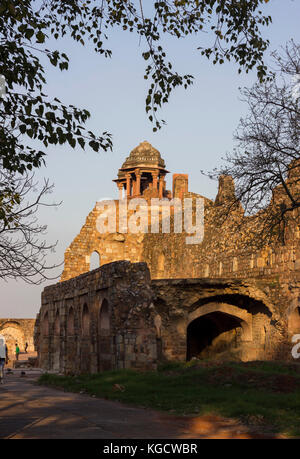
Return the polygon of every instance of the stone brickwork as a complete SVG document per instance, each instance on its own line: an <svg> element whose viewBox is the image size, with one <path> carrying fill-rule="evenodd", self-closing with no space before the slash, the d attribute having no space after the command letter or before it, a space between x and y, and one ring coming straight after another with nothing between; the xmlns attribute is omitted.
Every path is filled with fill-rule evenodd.
<svg viewBox="0 0 300 459"><path fill-rule="evenodd" d="M187 174L174 174L172 192L165 189L165 177L168 172L159 152L145 141L133 150L122 166L115 181L123 198L127 197L129 205L136 197L145 199L150 217L153 207L149 206L152 198L163 198L171 203L171 230L167 233L161 232L165 216L159 208L160 232L151 233L149 220L141 233L122 233L119 219L114 232L99 232L98 221L104 208L96 204L78 235L65 252L65 265L61 282L44 290L36 337L42 367L68 372L93 371L110 368L154 368L159 361L211 357L229 356L243 360L260 359L291 358L291 336L300 332L300 228L292 221L287 224L284 233L284 241L276 240L269 244L256 247L250 244L250 238L259 239L260 220L245 216L242 206L235 202L235 187L230 176L220 176L218 193L214 201L189 191ZM180 198L184 212L185 198L204 199L204 239L199 243L187 244L185 231L178 233L174 232L175 207L172 198ZM284 204L285 196L281 187L276 187L269 208ZM100 268L90 272L90 258L94 251L100 255ZM216 224L231 203L235 203L222 225ZM101 311L106 311L106 327L99 326ZM289 187L295 186L292 174L287 179ZM241 221L245 222L243 232L236 231ZM137 210L131 209L127 215L137 217ZM118 215L119 201L114 201Z"/></svg>
<svg viewBox="0 0 300 459"><path fill-rule="evenodd" d="M35 340L39 356L39 364L42 368L55 370L67 373L94 372L116 368L143 368L154 369L157 364L157 357L156 334L151 304L153 295L150 285L150 277L148 269L145 263L132 264L127 261L119 261L102 267L67 281L45 288L42 297L42 304L37 321Z"/></svg>
<svg viewBox="0 0 300 459"><path fill-rule="evenodd" d="M156 369L158 362L213 357L243 360L260 359L280 359L289 357L284 326L285 318L281 316L269 293L268 282L263 283L259 278L247 282L235 279L173 279L151 280L146 263L131 263L125 260L105 265L95 270L72 279L45 288L42 297L42 305L37 320L35 342L39 357L39 364L43 369L73 374L123 368Z"/></svg>

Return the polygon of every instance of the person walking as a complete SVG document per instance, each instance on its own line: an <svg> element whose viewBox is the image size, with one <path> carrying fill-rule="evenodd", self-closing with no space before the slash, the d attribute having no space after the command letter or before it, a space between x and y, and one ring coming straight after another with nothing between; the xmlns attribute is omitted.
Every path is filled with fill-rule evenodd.
<svg viewBox="0 0 300 459"><path fill-rule="evenodd" d="M25 353L27 353L28 344L26 341L25 346Z"/></svg>
<svg viewBox="0 0 300 459"><path fill-rule="evenodd" d="M16 345L16 350L15 348L16 360L20 359L19 358L20 349L17 342Z"/></svg>
<svg viewBox="0 0 300 459"><path fill-rule="evenodd" d="M4 373L4 369L5 363L8 363L8 351L7 346L5 341L5 337L2 335L0 335L0 384L3 384Z"/></svg>

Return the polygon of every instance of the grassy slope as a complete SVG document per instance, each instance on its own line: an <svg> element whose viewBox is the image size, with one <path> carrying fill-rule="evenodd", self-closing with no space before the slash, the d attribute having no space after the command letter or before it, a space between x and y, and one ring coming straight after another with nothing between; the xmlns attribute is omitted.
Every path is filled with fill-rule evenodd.
<svg viewBox="0 0 300 459"><path fill-rule="evenodd" d="M192 364L173 363L161 366L157 372L137 372L130 370L111 371L93 375L64 376L45 374L40 378L39 383L62 388L68 391L83 392L100 397L178 414L198 415L205 414L215 414L227 417L238 418L247 423L271 426L273 431L292 436L300 436L300 366L296 365L270 362L232 363L216 363L204 362Z"/></svg>

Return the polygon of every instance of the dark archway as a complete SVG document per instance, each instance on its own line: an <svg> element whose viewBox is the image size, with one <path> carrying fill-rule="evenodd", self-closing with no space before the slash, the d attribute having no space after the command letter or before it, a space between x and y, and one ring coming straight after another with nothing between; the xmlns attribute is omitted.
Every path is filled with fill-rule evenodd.
<svg viewBox="0 0 300 459"><path fill-rule="evenodd" d="M220 311L214 311L195 319L187 326L187 360L191 360L193 357L200 358L206 358L213 357L220 353L227 352L235 352L241 343L242 333L242 319Z"/></svg>
<svg viewBox="0 0 300 459"><path fill-rule="evenodd" d="M288 329L290 334L295 334L300 333L300 308L298 305L289 316L288 319Z"/></svg>
<svg viewBox="0 0 300 459"><path fill-rule="evenodd" d="M82 316L81 338L79 347L80 351L80 369L82 373L89 373L91 364L91 338L90 331L91 333L90 326L91 326L90 319L90 313L88 305L86 303L83 305Z"/></svg>
<svg viewBox="0 0 300 459"><path fill-rule="evenodd" d="M60 370L60 318L59 311L57 311L55 317L54 326L53 347L53 352L52 356L53 360L52 366L53 370L58 371Z"/></svg>
<svg viewBox="0 0 300 459"><path fill-rule="evenodd" d="M111 329L110 310L108 300L104 299L101 305L99 313L98 324L98 365L99 371L112 370L112 344Z"/></svg>
<svg viewBox="0 0 300 459"><path fill-rule="evenodd" d="M74 311L73 307L70 307L68 314L67 321L67 336L73 336L75 332L74 325Z"/></svg>
<svg viewBox="0 0 300 459"><path fill-rule="evenodd" d="M65 371L67 374L71 374L76 371L78 366L77 347L77 334L75 334L75 321L74 306L70 306L68 311L67 320L67 335L66 352L65 367Z"/></svg>
<svg viewBox="0 0 300 459"><path fill-rule="evenodd" d="M85 336L89 336L90 334L90 318L89 309L86 303L83 307L82 318L82 335Z"/></svg>

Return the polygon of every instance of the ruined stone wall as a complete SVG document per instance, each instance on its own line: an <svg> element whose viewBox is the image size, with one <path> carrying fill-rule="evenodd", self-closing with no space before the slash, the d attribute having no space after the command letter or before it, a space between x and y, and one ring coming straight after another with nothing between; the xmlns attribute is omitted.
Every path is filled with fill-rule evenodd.
<svg viewBox="0 0 300 459"><path fill-rule="evenodd" d="M88 216L84 226L65 253L65 268L60 283L45 289L40 317L38 344L42 366L63 371L96 371L109 368L138 367L155 367L158 361L190 359L194 356L208 356L228 352L242 359L290 358L292 335L300 332L300 229L291 219L286 222L282 240L275 235L266 243L260 239L264 214L284 202L285 196L280 187L275 190L268 208L254 216L245 216L243 208L235 199L233 180L229 177L220 177L219 188L215 202L187 190L187 176L178 173L174 178L173 194L181 197L184 212L184 198L204 199L204 236L202 242L187 244L187 231L174 233L174 207L171 207L171 232L162 233L163 213L159 210L160 232L154 233L149 230L150 219L142 233L121 233L119 220L115 231L100 233L97 227L97 221L102 212L97 205ZM90 255L96 251L100 256L101 269L89 273ZM109 326L100 326L99 310L109 309ZM197 335L206 335L206 330L210 330L206 345ZM127 217L138 215L131 210Z"/></svg>
<svg viewBox="0 0 300 459"><path fill-rule="evenodd" d="M96 204L94 208L88 216L85 223L80 232L65 252L64 269L61 279L63 281L70 279L90 270L90 258L94 251L99 254L101 266L108 263L121 260L128 260L134 263L141 261L143 234L122 234L118 232L118 226L115 233L100 233L97 229L97 220L103 211ZM118 216L118 202L115 200L116 210Z"/></svg>
<svg viewBox="0 0 300 459"><path fill-rule="evenodd" d="M178 233L173 233L173 225L174 217L171 218L171 233L151 233L150 222L151 209L149 206L149 223L146 233L120 233L118 219L115 232L100 233L97 228L97 220L102 212L96 205L87 218L85 224L78 235L65 252L65 266L61 281L72 278L90 270L90 258L93 252L97 252L100 257L100 265L120 260L128 260L132 262L140 262L144 261L148 264L152 278L164 278L201 277L214 278L223 277L252 278L273 276L281 283L289 282L289 279L300 279L300 229L291 225L286 228L286 239L284 244L276 240L271 244L255 247L250 244L250 238L255 241L255 235L259 228L259 221L244 217L241 205L234 209L223 223L219 225L220 215L224 212L223 205L233 200L234 184L227 176L227 180L221 177L219 189L215 202L204 198L204 238L201 243L193 244L188 244L186 240L188 235L185 231ZM194 199L203 197L194 193L183 193L181 199L193 197ZM244 218L243 231L239 232L239 224ZM115 201L117 218L118 216L118 202ZM182 179L181 175L177 174L176 180ZM161 209L158 217L162 220L162 214ZM129 218L135 212L129 212ZM171 207L171 215L175 208Z"/></svg>
<svg viewBox="0 0 300 459"><path fill-rule="evenodd" d="M13 359L15 354L15 344L18 343L21 352L24 352L25 348L25 343L28 342L28 352L34 352L34 335L35 319L4 319L0 319L0 334L4 335L6 339L7 346L10 359Z"/></svg>
<svg viewBox="0 0 300 459"><path fill-rule="evenodd" d="M69 373L93 372L117 368L133 368L154 369L157 364L156 331L151 311L152 293L150 286L150 278L147 266L143 263L132 264L126 261L107 264L100 268L67 281L45 288L42 295L42 304L38 319L35 340L39 356L39 364L42 368Z"/></svg>
<svg viewBox="0 0 300 459"><path fill-rule="evenodd" d="M175 279L153 280L151 284L155 298L154 303L155 313L161 317L162 358L169 360L189 360L193 357L202 358L212 357L218 359L256 360L291 359L291 350L292 346L286 333L287 319L278 312L277 303L275 303L276 295L271 298L266 283L262 284L259 279L247 280L227 279ZM208 333L209 326L213 334Z"/></svg>
<svg viewBox="0 0 300 459"><path fill-rule="evenodd" d="M70 374L94 372L120 368L155 369L159 362L185 360L207 357L244 360L291 358L291 347L287 333L288 321L285 308L282 313L278 304L278 287L274 284L271 290L271 279L252 279L247 281L238 279L175 279L151 280L146 263L131 263L125 260L108 264L72 279L45 288L42 297L42 306L38 316L35 337L35 341L39 356L39 364L42 368ZM289 298L288 292L282 292L284 302ZM300 324L299 317L294 323L298 328Z"/></svg>

